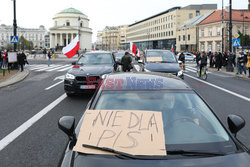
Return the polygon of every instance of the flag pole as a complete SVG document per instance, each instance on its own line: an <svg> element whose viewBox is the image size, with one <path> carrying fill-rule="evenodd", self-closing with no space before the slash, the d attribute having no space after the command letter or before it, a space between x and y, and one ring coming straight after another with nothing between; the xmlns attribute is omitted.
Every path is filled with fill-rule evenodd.
<svg viewBox="0 0 250 167"><path fill-rule="evenodd" d="M78 20L78 32L79 44L78 57L80 57L80 21L81 19L79 15Z"/></svg>

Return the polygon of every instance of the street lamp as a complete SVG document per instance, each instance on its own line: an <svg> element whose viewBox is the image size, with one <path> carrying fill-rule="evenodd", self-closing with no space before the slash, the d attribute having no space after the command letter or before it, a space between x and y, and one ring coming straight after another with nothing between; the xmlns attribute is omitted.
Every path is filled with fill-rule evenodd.
<svg viewBox="0 0 250 167"><path fill-rule="evenodd" d="M16 30L17 26L16 17L16 0L13 0L13 4L14 14L13 27L13 33L15 37L16 35ZM16 51L17 45L18 44L14 43L14 51Z"/></svg>
<svg viewBox="0 0 250 167"><path fill-rule="evenodd" d="M230 12L230 16L229 31L229 50L231 54L232 50L232 0L229 1Z"/></svg>

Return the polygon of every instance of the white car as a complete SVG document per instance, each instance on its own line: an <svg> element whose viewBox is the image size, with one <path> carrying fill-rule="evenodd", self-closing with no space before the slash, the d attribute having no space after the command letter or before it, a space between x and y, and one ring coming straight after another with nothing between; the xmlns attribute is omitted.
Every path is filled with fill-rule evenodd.
<svg viewBox="0 0 250 167"><path fill-rule="evenodd" d="M195 61L196 57L196 56L191 53L183 53L185 56L185 61ZM180 57L178 56L182 53L178 53L177 55L177 59Z"/></svg>

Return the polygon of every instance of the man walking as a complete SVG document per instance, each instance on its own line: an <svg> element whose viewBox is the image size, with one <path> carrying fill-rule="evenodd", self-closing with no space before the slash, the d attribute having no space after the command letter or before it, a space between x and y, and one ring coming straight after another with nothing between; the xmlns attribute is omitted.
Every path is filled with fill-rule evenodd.
<svg viewBox="0 0 250 167"><path fill-rule="evenodd" d="M51 56L50 49L48 52L48 68L50 66L50 62Z"/></svg>

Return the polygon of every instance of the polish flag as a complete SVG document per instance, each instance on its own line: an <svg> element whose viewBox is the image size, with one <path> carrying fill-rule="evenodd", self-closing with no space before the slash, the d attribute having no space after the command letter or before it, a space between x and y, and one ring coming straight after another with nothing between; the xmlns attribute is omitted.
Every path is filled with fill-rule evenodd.
<svg viewBox="0 0 250 167"><path fill-rule="evenodd" d="M133 52L136 57L136 52L137 48L135 44L132 43L134 42L130 42L130 51L132 51L132 54Z"/></svg>
<svg viewBox="0 0 250 167"><path fill-rule="evenodd" d="M70 58L76 55L78 50L79 50L80 46L79 48L79 39L78 34L71 42L71 43L62 49L62 53L69 58Z"/></svg>
<svg viewBox="0 0 250 167"><path fill-rule="evenodd" d="M140 57L141 57L141 54L139 48L138 51L137 56Z"/></svg>
<svg viewBox="0 0 250 167"><path fill-rule="evenodd" d="M174 48L172 43L171 51L174 52Z"/></svg>

